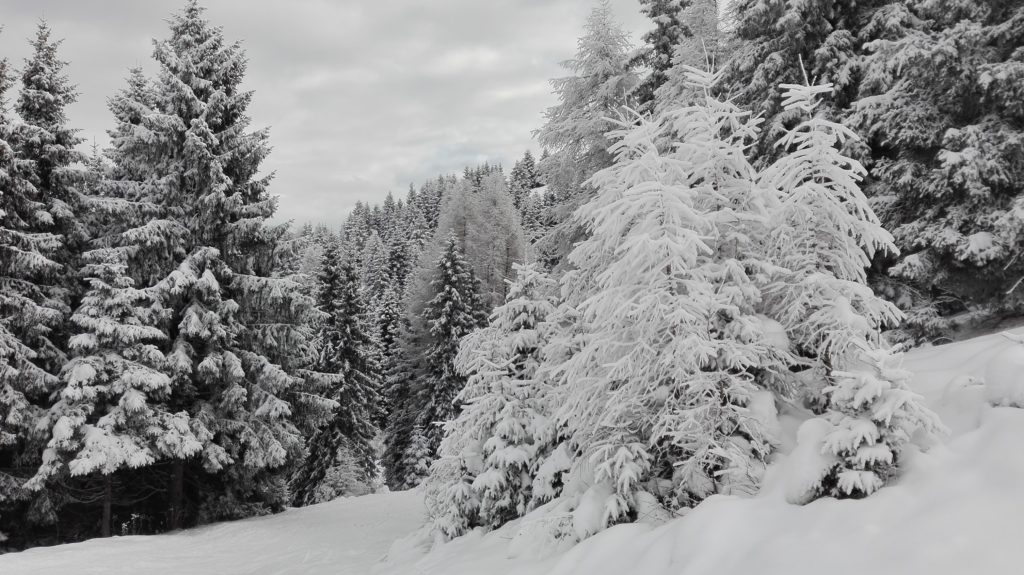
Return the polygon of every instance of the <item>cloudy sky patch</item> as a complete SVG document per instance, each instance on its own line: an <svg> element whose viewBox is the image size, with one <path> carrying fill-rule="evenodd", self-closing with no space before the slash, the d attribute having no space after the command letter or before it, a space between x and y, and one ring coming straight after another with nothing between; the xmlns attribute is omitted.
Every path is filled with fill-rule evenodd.
<svg viewBox="0 0 1024 575"><path fill-rule="evenodd" d="M543 109L554 103L547 80L562 74L558 63L571 57L592 3L586 0L288 0L206 0L207 18L224 29L228 40L242 40L250 60L246 85L257 92L250 110L255 126L270 126L274 150L264 167L277 173L272 192L281 196L279 218L337 225L357 201L380 202L388 191L403 195L410 182L418 184L443 172L460 172L464 165L485 161L510 165L528 148L538 150L531 133L540 126ZM19 67L29 52L28 41L40 17L45 17L64 43L61 54L71 63L68 72L81 91L80 101L68 111L73 124L89 140L104 146L110 122L105 100L122 86L129 67L140 65L153 72L151 39L167 36L166 18L184 3L177 0L3 0L4 27L0 37L0 53ZM637 39L647 26L635 0L612 0L619 20Z"/></svg>

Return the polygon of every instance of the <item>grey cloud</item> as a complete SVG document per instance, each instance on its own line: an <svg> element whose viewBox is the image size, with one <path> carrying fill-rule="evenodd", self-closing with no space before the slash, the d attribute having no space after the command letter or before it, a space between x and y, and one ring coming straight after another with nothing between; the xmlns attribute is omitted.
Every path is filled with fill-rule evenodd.
<svg viewBox="0 0 1024 575"><path fill-rule="evenodd" d="M242 40L250 59L247 87L256 91L251 110L255 126L270 126L273 151L265 167L277 173L271 190L280 197L279 218L338 224L357 201L379 202L389 190L403 196L410 182L419 183L440 173L460 172L464 164L487 160L509 166L527 148L537 149L530 133L540 125L542 111L554 102L547 80L563 74L557 63L572 56L591 2L584 0L343 0L206 0L210 20L223 27L229 40ZM151 70L151 39L166 36L166 17L182 5L178 0L2 0L5 27L0 37L0 53L19 65L28 52L27 41L40 15L47 18L57 36L65 38L62 56L71 62L68 75L79 85L81 99L69 112L74 125L104 146L109 120L105 100L121 87L128 68L137 64ZM613 0L618 17L636 38L647 26L634 0Z"/></svg>

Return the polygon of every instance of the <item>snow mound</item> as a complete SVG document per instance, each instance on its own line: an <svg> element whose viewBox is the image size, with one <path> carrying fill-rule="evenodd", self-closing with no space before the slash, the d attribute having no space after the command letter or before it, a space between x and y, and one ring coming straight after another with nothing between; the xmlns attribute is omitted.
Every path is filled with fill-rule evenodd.
<svg viewBox="0 0 1024 575"><path fill-rule="evenodd" d="M1005 405L1017 407L1024 407L1024 344L1015 340L1015 344L1002 350L993 357L986 368L984 382L987 400L994 405Z"/></svg>

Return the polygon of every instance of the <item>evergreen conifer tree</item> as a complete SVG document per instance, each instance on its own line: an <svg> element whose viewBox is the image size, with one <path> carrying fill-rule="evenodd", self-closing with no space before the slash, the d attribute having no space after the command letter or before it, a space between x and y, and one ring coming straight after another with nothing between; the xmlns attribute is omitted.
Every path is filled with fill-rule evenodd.
<svg viewBox="0 0 1024 575"><path fill-rule="evenodd" d="M540 185L538 179L537 169L535 161L531 152L527 150L519 161L516 162L510 174L509 185L509 192L512 196L513 204L516 209L520 214L524 213L524 203L526 198L532 190Z"/></svg>
<svg viewBox="0 0 1024 575"><path fill-rule="evenodd" d="M80 266L80 258L88 233L85 225L82 198L86 177L79 165L86 163L86 156L75 148L83 141L69 125L65 109L77 100L77 93L64 72L67 63L59 59L58 52L61 42L52 40L50 27L42 20L31 43L33 54L26 59L22 74L22 84L16 106L17 113L24 123L25 134L17 153L34 163L36 185L40 199L46 206L50 221L41 226L39 230L55 234L61 238L60 246L52 259L63 267L60 272L47 279L44 287L54 302L59 302L64 315L59 324L54 325L51 337L58 349L37 348L37 352L53 373L59 371L65 360L66 340L69 334L66 317L81 294L75 272Z"/></svg>
<svg viewBox="0 0 1024 575"><path fill-rule="evenodd" d="M317 359L314 368L317 372L330 375L328 397L337 403L336 410L325 426L312 438L309 455L292 480L293 500L298 506L318 502L318 492L341 453L346 450L359 469L358 476L368 484L376 470L376 457L371 443L376 435L376 410L380 407L378 373L372 354L373 343L364 329L365 315L360 294L359 281L351 265L340 257L332 243L325 251L319 279L318 308L327 315L322 324L317 338Z"/></svg>
<svg viewBox="0 0 1024 575"><path fill-rule="evenodd" d="M361 263L360 276L362 280L366 301L370 307L375 307L387 286L393 280L390 276L390 267L388 259L388 251L378 232L373 230L366 241L360 259Z"/></svg>
<svg viewBox="0 0 1024 575"><path fill-rule="evenodd" d="M172 383L166 372L166 359L156 344L166 339L166 335L158 326L160 309L154 305L150 294L134 287L132 279L126 276L125 254L116 250L99 249L89 252L82 272L91 285L71 319L80 331L70 339L70 349L75 355L64 368L61 377L63 387L44 421L52 433L39 470L29 485L39 490L49 482L63 478L99 475L103 478L103 503L102 536L111 534L112 476L122 469L149 466L160 460L189 458L199 452L206 437L196 437L190 427L187 412L168 413L164 403L171 393Z"/></svg>
<svg viewBox="0 0 1024 575"><path fill-rule="evenodd" d="M430 480L427 500L436 526L446 537L454 537L479 524L495 528L525 513L532 500L532 480L541 459L551 448L542 432L553 412L544 402L542 383L537 380L544 340L544 324L554 309L552 298L555 283L531 265L519 266L506 303L495 310L488 326L464 338L456 362L468 381L459 398L464 405L462 412L447 427Z"/></svg>
<svg viewBox="0 0 1024 575"><path fill-rule="evenodd" d="M672 66L676 48L687 38L694 35L690 27L694 23L687 19L688 14L686 10L694 0L640 0L641 12L655 24L655 28L645 33L643 39L646 45L640 53L640 58L650 69L649 75L637 86L635 95L638 106L643 107L653 105L655 98L655 94L668 78L667 72Z"/></svg>
<svg viewBox="0 0 1024 575"><path fill-rule="evenodd" d="M423 317L429 330L431 341L426 353L428 372L424 388L420 390L422 410L418 421L424 426L432 451L436 451L442 435L441 424L453 419L458 412L456 399L465 384L465 377L458 372L454 364L461 338L484 324L486 319L483 302L479 293L479 283L459 249L456 237L451 233L446 243L444 251L436 264L436 275L432 285L435 296L424 308Z"/></svg>
<svg viewBox="0 0 1024 575"><path fill-rule="evenodd" d="M1023 230L1020 215L1024 200L1024 112L1019 104L1022 75L1019 56L1024 30L1024 6L988 0L976 0L960 3L915 1L886 4L874 14L864 28L871 32L858 65L862 79L859 96L845 123L863 136L871 148L873 162L864 188L883 224L891 231L902 254L889 273L911 284L916 310L908 320L931 335L948 335L951 324L936 317L966 310L980 318L1021 309L1024 263L1019 256Z"/></svg>
<svg viewBox="0 0 1024 575"><path fill-rule="evenodd" d="M864 44L877 34L884 34L894 22L884 18L873 25L868 25L881 6L903 4L886 0L869 0L861 2L836 2L832 0L812 0L805 2L789 2L785 0L741 0L729 9L734 13L735 35L739 38L738 48L728 64L724 88L735 96L738 104L765 118L765 126L754 155L765 164L780 155L781 150L773 145L801 120L800 116L784 109L781 85L805 83L804 68L814 81L833 84L834 97L822 104L821 112L836 121L857 95L859 84L863 76L859 63Z"/></svg>
<svg viewBox="0 0 1024 575"><path fill-rule="evenodd" d="M54 258L61 245L60 238L49 232L40 231L49 224L46 205L35 185L37 178L35 164L18 154L27 131L8 109L8 93L14 82L8 61L0 58L0 463L0 532L9 536L27 532L26 513L31 493L23 488L24 481L32 475L37 452L45 441L36 430L36 422L45 409L48 396L59 382L40 356L39 350L57 350L51 339L51 326L59 325L63 315L60 302L55 302L48 291L40 287L62 270ZM44 503L33 507L45 511L53 506ZM42 523L53 517L36 517Z"/></svg>
<svg viewBox="0 0 1024 575"><path fill-rule="evenodd" d="M423 438L428 468L430 459L429 445L425 443L422 426L417 430L421 404L418 383L425 380L426 368L424 357L427 331L414 329L410 322L401 329L395 354L386 374L385 403L390 411L385 433L383 463L387 485L394 490L409 489L419 484L420 475L414 471L422 447L414 445L414 436L417 432ZM410 483L410 478L416 479Z"/></svg>
<svg viewBox="0 0 1024 575"><path fill-rule="evenodd" d="M617 162L593 177L600 193L576 214L593 234L578 245L568 258L576 268L562 276L562 287L569 309L559 314L578 325L557 337L557 344L571 353L550 372L565 388L558 416L581 454L575 473L593 473L582 480L603 497L605 523L634 515L642 491L671 509L693 505L715 492L749 493L755 490L773 439L760 421L747 413L755 397L780 384L775 380L789 371L789 354L766 339L759 311L763 278L774 266L756 257L772 195L756 185L756 173L746 158L745 147L757 136L756 123L732 104L711 97L718 76L693 70L690 78L705 95L702 101L618 132Z"/></svg>
<svg viewBox="0 0 1024 575"><path fill-rule="evenodd" d="M166 408L172 412L186 411L193 434L204 439L201 456L175 460L166 468L152 469L168 486L168 527L178 527L189 521L237 517L278 509L287 503L286 475L303 454L302 417L311 414L294 403L304 383L297 375L311 360L309 321L314 312L313 301L302 295L302 283L282 273L285 256L280 241L287 229L266 225L276 206L266 189L270 178L256 175L269 150L266 131L250 131L246 111L253 94L239 88L246 69L245 55L238 45L226 43L222 30L209 24L195 0L170 19L170 38L154 43L159 76L150 86L134 79L113 108L119 122L115 143L115 173L122 174L120 198L136 203L144 202L157 208L156 217L120 233L115 241L130 251L128 273L166 311L162 328L169 337L164 347L172 389Z"/></svg>
<svg viewBox="0 0 1024 575"><path fill-rule="evenodd" d="M549 154L538 167L554 200L549 216L551 230L537 246L543 260L549 265L556 265L584 233L569 222L569 215L593 196L593 188L583 185L593 174L613 163L608 134L615 129L614 119L619 118L633 101L631 95L637 84L638 78L630 62L630 43L627 34L614 22L608 1L603 1L596 6L587 21L584 35L579 39L576 57L562 64L572 75L551 81L560 102L546 111L544 125L536 134L537 139Z"/></svg>
<svg viewBox="0 0 1024 575"><path fill-rule="evenodd" d="M421 426L417 425L412 428L408 447L403 452L403 463L400 468L404 470L404 475L402 479L402 485L406 488L412 488L418 486L430 474L431 464L433 457L429 439Z"/></svg>
<svg viewBox="0 0 1024 575"><path fill-rule="evenodd" d="M865 168L839 151L845 140L856 137L852 131L817 114L818 96L831 92L831 85L782 85L787 110L805 117L779 144L787 153L762 174L762 183L782 192L782 203L773 215L773 233L768 237L769 258L780 266L770 287L764 290L771 314L782 322L815 379L827 383L823 390L809 389L824 406L833 429L827 434L823 448L837 457L835 465L823 476L814 493L853 498L872 494L891 476L906 442L917 429L929 434L939 430L938 420L906 386L907 374L894 365L894 358L881 341L879 330L902 319L896 306L879 298L866 284L866 269L874 252L881 250L895 251L891 235L882 227L858 185Z"/></svg>

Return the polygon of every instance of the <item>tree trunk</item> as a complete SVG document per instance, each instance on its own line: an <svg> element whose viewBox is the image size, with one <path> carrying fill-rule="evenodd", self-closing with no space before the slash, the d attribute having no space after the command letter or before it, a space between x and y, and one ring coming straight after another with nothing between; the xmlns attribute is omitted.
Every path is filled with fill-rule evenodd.
<svg viewBox="0 0 1024 575"><path fill-rule="evenodd" d="M111 517L112 495L112 480L110 474L104 476L104 485L103 508L101 531L101 536L105 538L111 536Z"/></svg>
<svg viewBox="0 0 1024 575"><path fill-rule="evenodd" d="M173 464L172 472L170 500L169 530L176 530L182 528L183 514L183 498L184 476L184 462L181 460L176 460Z"/></svg>

